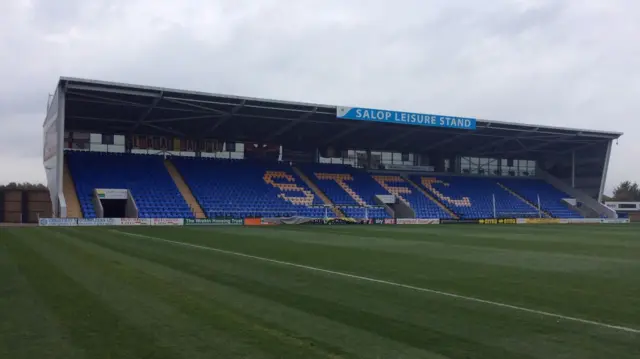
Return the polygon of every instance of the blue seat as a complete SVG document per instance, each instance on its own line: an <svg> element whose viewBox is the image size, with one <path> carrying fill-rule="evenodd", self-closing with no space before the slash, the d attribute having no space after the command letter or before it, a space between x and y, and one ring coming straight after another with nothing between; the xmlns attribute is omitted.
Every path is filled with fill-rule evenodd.
<svg viewBox="0 0 640 359"><path fill-rule="evenodd" d="M171 159L208 217L284 217L289 216L322 217L333 214L288 164L280 162L267 162L252 160L175 157ZM193 214L165 167L162 156L72 151L67 153L67 161L74 180L82 211L86 218L96 217L92 197L94 188L125 188L130 190L138 207L140 217L193 218ZM581 216L569 208L562 200L568 196L542 180L532 179L472 177L458 176L410 176L411 180L461 218L490 218L494 216L494 197L496 214L500 217L529 217L539 215L531 203L537 204L538 195L543 209L556 218L576 218ZM376 203L375 196L393 194L410 206L418 218L451 218L450 213L398 174L373 174L350 166L331 164L307 164L297 166L347 217L362 218L389 218L388 212ZM503 188L498 182L525 198L529 204Z"/></svg>
<svg viewBox="0 0 640 359"><path fill-rule="evenodd" d="M340 207L343 212L347 217L360 218L388 218L390 217L383 207L379 206L375 201L375 196L389 194L389 192L373 179L370 174L363 170L349 166L334 164L321 164L317 163L300 165L299 167L309 179L313 181L322 192L335 204Z"/></svg>
<svg viewBox="0 0 640 359"><path fill-rule="evenodd" d="M507 178L499 181L504 185L524 198L537 206L539 197L540 201L540 207L554 218L583 218L580 214L571 209L563 200L565 198L571 198L571 196L561 191L550 184L540 179L521 179Z"/></svg>
<svg viewBox="0 0 640 359"><path fill-rule="evenodd" d="M234 217L238 218L255 217L277 217L292 216L323 217L326 211L324 204L291 168L288 164L277 162L265 162L249 160L174 157L172 161L180 172L208 217Z"/></svg>
<svg viewBox="0 0 640 359"><path fill-rule="evenodd" d="M135 200L141 218L155 218L159 217L172 218L193 218L193 214L166 169L162 156L113 153L68 151L66 157L69 169L75 184L78 197L85 218L95 218L96 216L93 204L93 191L97 188L105 188L128 189Z"/></svg>
<svg viewBox="0 0 640 359"><path fill-rule="evenodd" d="M537 194L541 194L542 209L551 212L554 217L561 218L572 218L578 215L561 202L561 198L568 198L545 181L534 179L492 178L480 177L448 176L424 176L414 175L411 179L462 218L473 219L494 217L494 203L496 217L514 217L523 218L540 216L536 207L537 203ZM530 202L526 202L499 184L504 185ZM542 201L543 196L547 201Z"/></svg>

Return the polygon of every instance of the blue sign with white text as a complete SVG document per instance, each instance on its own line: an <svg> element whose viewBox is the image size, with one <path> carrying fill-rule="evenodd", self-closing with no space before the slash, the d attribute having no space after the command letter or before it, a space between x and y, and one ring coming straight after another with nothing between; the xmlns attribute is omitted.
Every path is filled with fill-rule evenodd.
<svg viewBox="0 0 640 359"><path fill-rule="evenodd" d="M337 118L354 120L415 125L422 126L472 130L476 130L476 119L470 118L414 113L403 112L373 109L353 107L337 107Z"/></svg>

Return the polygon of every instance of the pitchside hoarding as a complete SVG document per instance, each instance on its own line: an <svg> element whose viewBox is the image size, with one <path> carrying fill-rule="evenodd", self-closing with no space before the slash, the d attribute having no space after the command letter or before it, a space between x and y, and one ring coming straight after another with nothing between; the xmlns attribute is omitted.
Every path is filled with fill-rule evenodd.
<svg viewBox="0 0 640 359"><path fill-rule="evenodd" d="M184 219L184 225L189 226L198 225L202 226L223 225L244 225L244 219Z"/></svg>

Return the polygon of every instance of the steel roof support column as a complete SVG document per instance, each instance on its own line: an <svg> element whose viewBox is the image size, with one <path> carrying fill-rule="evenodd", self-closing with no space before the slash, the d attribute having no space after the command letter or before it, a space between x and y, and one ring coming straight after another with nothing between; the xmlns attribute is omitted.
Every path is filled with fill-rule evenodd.
<svg viewBox="0 0 640 359"><path fill-rule="evenodd" d="M264 140L264 141L268 143L291 129L302 121L311 117L318 111L318 107L316 107L311 111L303 114L297 118L291 119L289 124L283 126L277 130L269 134Z"/></svg>
<svg viewBox="0 0 640 359"><path fill-rule="evenodd" d="M571 162L571 185L574 189L575 187L575 169L576 165L575 158L575 150L573 150L571 154L572 155Z"/></svg>
<svg viewBox="0 0 640 359"><path fill-rule="evenodd" d="M603 167L601 180L598 197L598 201L602 203L602 198L607 176L611 151L613 140L609 140L607 147L604 164Z"/></svg>
<svg viewBox="0 0 640 359"><path fill-rule="evenodd" d="M201 137L203 138L213 134L216 129L234 117L246 104L246 100L243 100L241 103L236 105L231 111L227 113L223 113L217 122L212 126L203 132Z"/></svg>
<svg viewBox="0 0 640 359"><path fill-rule="evenodd" d="M403 132L402 132L397 135L391 137L386 141L382 143L381 143L379 147L384 150L386 150L388 146L400 140L405 139L410 136L415 134L415 132L411 131L408 129Z"/></svg>
<svg viewBox="0 0 640 359"><path fill-rule="evenodd" d="M151 113L158 105L162 99L165 93L161 92L158 97L156 97L145 111L144 113L139 116L136 122L132 127L130 131L131 134L139 128L141 124L143 124L148 117Z"/></svg>
<svg viewBox="0 0 640 359"><path fill-rule="evenodd" d="M334 141L336 141L341 138L356 131L364 128L372 124L366 122L365 123L357 125L352 125L344 130L338 133L332 137L326 140L324 143L325 146L332 145Z"/></svg>

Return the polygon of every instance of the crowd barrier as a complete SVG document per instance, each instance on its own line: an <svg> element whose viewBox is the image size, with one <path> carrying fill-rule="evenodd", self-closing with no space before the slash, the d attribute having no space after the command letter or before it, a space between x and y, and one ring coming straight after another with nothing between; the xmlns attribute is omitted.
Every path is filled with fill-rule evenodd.
<svg viewBox="0 0 640 359"><path fill-rule="evenodd" d="M422 225L445 224L473 224L496 225L545 224L621 224L630 223L629 219L606 219L596 218L574 219L538 218L513 218L461 219L419 219L415 218L393 219L370 219L336 218L285 217L287 218L258 218L236 219L188 219L166 218L102 218L86 219L64 218L39 218L39 226L58 226L62 227L71 226L260 226L283 225Z"/></svg>

